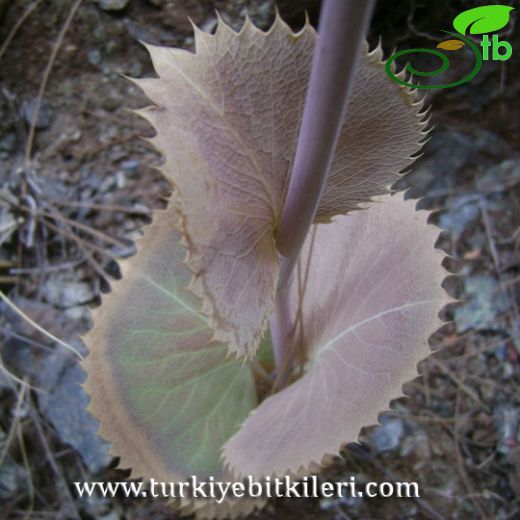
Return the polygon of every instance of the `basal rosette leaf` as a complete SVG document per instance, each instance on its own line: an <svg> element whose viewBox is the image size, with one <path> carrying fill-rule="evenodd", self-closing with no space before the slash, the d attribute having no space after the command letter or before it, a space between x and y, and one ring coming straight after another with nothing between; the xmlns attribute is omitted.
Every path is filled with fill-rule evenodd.
<svg viewBox="0 0 520 520"><path fill-rule="evenodd" d="M209 316L215 339L227 344L234 353L251 355L255 352L273 309L279 266L275 240L296 145L316 37L314 29L309 24L295 34L278 16L271 29L264 34L248 20L237 34L220 20L214 36L195 29L196 53L161 47L148 46L158 77L136 81L155 105L139 112L150 121L158 132L152 143L163 153L165 160L162 170L175 187L172 201L181 213L183 242L188 251L186 262L193 274L190 288L202 301L202 311ZM379 48L370 53L365 45L359 58L347 117L317 215L318 221L327 221L334 215L363 207L373 196L384 193L400 171L409 165L423 138L425 125L421 104L412 92L387 79Z"/></svg>
<svg viewBox="0 0 520 520"><path fill-rule="evenodd" d="M220 458L221 447L256 404L256 393L250 368L241 361L229 357L227 345L214 341L206 317L200 314L200 300L185 288L192 275L183 262L185 251L179 242L181 234L174 228L177 217L175 207L156 214L154 220L139 243L138 254L122 264L123 280L115 283L112 292L104 298L103 306L94 312L94 326L84 339L90 352L84 364L88 375L85 387L91 397L90 411L101 421L100 434L112 444L112 453L121 458L120 466L132 468L132 475L167 481L185 480L192 475L221 477L226 476Z"/></svg>
<svg viewBox="0 0 520 520"><path fill-rule="evenodd" d="M153 142L165 157L164 173L175 185L174 201L184 216L184 234L189 253L187 262L194 274L191 288L204 302L203 311L211 317L217 339L229 343L231 350L241 354L254 353L273 309L273 298L278 276L278 258L274 241L274 228L281 209L287 170L291 160L298 128L303 88L307 78L299 70L300 64L310 60L314 41L313 32L305 31L296 37L279 18L267 36L248 22L238 35L221 21L215 36L196 31L197 55L175 49L148 47L159 78L137 82L156 105L142 113L158 130ZM299 105L294 111L285 109L293 104Z"/></svg>
<svg viewBox="0 0 520 520"><path fill-rule="evenodd" d="M303 251L303 266L310 259L308 281L301 301L295 287L291 296L295 314L301 302L303 330L296 329L297 338L301 334L310 360L305 375L288 387L262 402L224 447L224 460L236 474L257 476L295 474L306 470L313 463L321 463L327 454L337 454L342 444L357 440L361 427L376 423L378 414L389 406L390 401L402 395L402 385L417 376L417 363L430 354L427 338L441 325L438 313L449 300L441 285L446 273L441 264L444 255L434 247L440 231L427 223L428 213L415 211L415 201L404 201L402 194L383 197L367 210L335 218L332 223L317 225L313 244L312 232Z"/></svg>

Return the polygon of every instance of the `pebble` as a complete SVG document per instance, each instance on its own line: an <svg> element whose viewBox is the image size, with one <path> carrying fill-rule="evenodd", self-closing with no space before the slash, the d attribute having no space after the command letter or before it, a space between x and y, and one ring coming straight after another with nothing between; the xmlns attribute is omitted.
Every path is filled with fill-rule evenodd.
<svg viewBox="0 0 520 520"><path fill-rule="evenodd" d="M372 435L372 440L377 450L382 453L393 450L398 447L404 432L404 427L401 419L393 418L392 419L388 419L381 425L375 428Z"/></svg>
<svg viewBox="0 0 520 520"><path fill-rule="evenodd" d="M110 147L109 153L110 159L114 161L114 162L118 162L122 160L122 159L126 157L127 152L124 148L124 147L118 144L115 144ZM115 128L115 133L111 136L114 137L118 135L118 130L116 126ZM111 131L110 134L112 133Z"/></svg>
<svg viewBox="0 0 520 520"><path fill-rule="evenodd" d="M100 64L102 60L101 52L97 49L92 49L94 50L90 50L87 54L87 58L89 62L93 65L97 65L96 66Z"/></svg>
<svg viewBox="0 0 520 520"><path fill-rule="evenodd" d="M102 181L99 188L99 191L104 193L109 191L115 186L116 182L115 176L111 175L110 175L106 177L102 180Z"/></svg>
<svg viewBox="0 0 520 520"><path fill-rule="evenodd" d="M140 162L139 160L133 159L128 159L130 160L125 160L120 163L121 168L126 171L132 173L134 173L139 168Z"/></svg>
<svg viewBox="0 0 520 520"><path fill-rule="evenodd" d="M21 468L13 463L9 458L0 466L0 500L5 501L13 499L20 490L21 478L20 479Z"/></svg>
<svg viewBox="0 0 520 520"><path fill-rule="evenodd" d="M86 303L92 301L95 295L90 284L83 282L75 282L67 280L61 280L57 277L53 277L48 279L44 286L43 290L46 300L50 303L60 308L67 308Z"/></svg>
<svg viewBox="0 0 520 520"><path fill-rule="evenodd" d="M100 8L106 11L117 11L122 10L127 7L130 2L130 0L99 0L99 4Z"/></svg>
<svg viewBox="0 0 520 520"><path fill-rule="evenodd" d="M115 181L116 187L117 189L121 189L125 187L127 183L125 175L126 174L122 171L120 170L116 172L115 177Z"/></svg>
<svg viewBox="0 0 520 520"><path fill-rule="evenodd" d="M102 517L99 517L99 520L120 520L121 516L118 512L114 511L113 511Z"/></svg>
<svg viewBox="0 0 520 520"><path fill-rule="evenodd" d="M35 125L36 130L45 130L50 126L52 117L50 106L46 101L42 101L36 118ZM22 104L22 113L25 120L28 125L31 125L34 116L34 112L37 106L37 99L33 97L33 99L26 101Z"/></svg>
<svg viewBox="0 0 520 520"><path fill-rule="evenodd" d="M440 217L439 225L443 229L447 229L451 231L456 239L458 239L466 229L480 217L480 210L478 202L473 195L465 195L452 199L448 208Z"/></svg>
<svg viewBox="0 0 520 520"><path fill-rule="evenodd" d="M78 322L82 322L86 324L86 328L90 328L92 325L92 320L90 311L88 305L78 305L65 309L64 314L69 318L73 320Z"/></svg>
<svg viewBox="0 0 520 520"><path fill-rule="evenodd" d="M6 373L2 371L0 371L0 391L4 390L5 389L12 389L12 385L13 383L12 381Z"/></svg>
<svg viewBox="0 0 520 520"><path fill-rule="evenodd" d="M84 382L85 376L83 369L78 365L71 365L61 373L61 377L55 388L49 393L42 394L39 398L41 409L64 443L71 445L81 456L91 473L96 473L105 468L110 463L111 457L108 450L109 446L97 433L100 424L91 416L87 410L89 398L80 384Z"/></svg>
<svg viewBox="0 0 520 520"><path fill-rule="evenodd" d="M14 151L16 147L16 134L12 133L8 133L0 142L0 150L10 152Z"/></svg>
<svg viewBox="0 0 520 520"><path fill-rule="evenodd" d="M498 317L509 309L510 303L507 293L503 291L498 282L493 277L482 275L468 276L464 281L464 299L468 300L464 304L457 306L454 312L456 328L458 333L463 333L471 329L481 330L490 329L497 329L498 325L495 323Z"/></svg>

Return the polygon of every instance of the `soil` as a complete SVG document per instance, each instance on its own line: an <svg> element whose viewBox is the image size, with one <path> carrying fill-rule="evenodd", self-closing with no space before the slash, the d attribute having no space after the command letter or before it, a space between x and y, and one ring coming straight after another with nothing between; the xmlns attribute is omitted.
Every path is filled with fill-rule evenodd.
<svg viewBox="0 0 520 520"><path fill-rule="evenodd" d="M430 340L436 353L420 365L421 376L405 386L407 397L393 403L392 410L381 416L381 425L363 429L360 444L349 445L324 474L326 478L419 483L420 499L274 499L252 517L270 519L520 518L520 242L520 33L514 30L514 14L509 32L503 34L515 49L509 62L489 62L472 82L428 95L433 130L423 155L399 184L424 207L438 209L433 220L445 230L439 244L450 256L447 266L458 274L447 281L447 290L463 301L446 310L447 325ZM267 30L275 16L273 0L129 0L123 10L107 11L96 1L83 1L59 47L46 83L45 70L74 1L42 0L21 25L0 59L0 289L33 320L81 351L80 335L90 328L90 310L119 275L117 260L134 254L133 242L151 217L150 209L164 207L170 188L155 168L162 159L145 139L154 133L147 123L129 111L148 103L138 88L123 76L145 77L154 75L148 54L138 41L193 49L192 28L188 18L209 32L216 24L215 8L233 28L240 29L246 10L257 26ZM0 518L96 518L105 519L178 518L170 507L162 501L94 498L87 501L76 497L71 482L79 480L123 480L125 475L106 452L106 445L95 435L96 425L85 411L86 397L78 385L84 375L63 347L41 334L3 303L0 309L0 350L5 368L40 391L19 384L0 371ZM433 47L458 11L484 3L403 1L378 3L368 40L373 47L380 36L387 56L394 48ZM302 26L306 9L313 24L317 23L320 2L284 0L277 3L281 14L296 29ZM0 42L4 42L32 1L0 2ZM42 84L43 95L33 140L30 125ZM465 64L456 60L450 74L463 73Z"/></svg>

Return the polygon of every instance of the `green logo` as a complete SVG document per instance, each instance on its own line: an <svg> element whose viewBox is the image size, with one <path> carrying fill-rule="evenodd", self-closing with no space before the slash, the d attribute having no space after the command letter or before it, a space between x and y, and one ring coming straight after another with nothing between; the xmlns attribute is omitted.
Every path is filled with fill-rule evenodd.
<svg viewBox="0 0 520 520"><path fill-rule="evenodd" d="M497 5L487 5L463 11L453 19L453 26L457 32L442 31L454 38L439 43L436 49L419 48L403 50L392 55L386 63L386 72L393 81L402 85L418 89L435 89L455 87L469 81L475 77L481 69L483 61L491 60L496 61L506 61L512 56L512 47L510 43L499 39L498 35L493 34L491 38L488 34L500 30L508 24L510 13L514 8L509 6ZM416 84L406 81L404 75L405 71L416 77L429 77L436 76L447 70L449 66L449 58L443 51L452 52L467 46L471 50L474 56L474 65L471 71L460 80L445 84L424 85ZM402 73L396 75L393 69L395 68L394 62L399 57L415 53L425 53L436 56L442 62L435 70L424 72L415 69L411 63L407 63ZM482 35L480 47L469 38L465 35Z"/></svg>

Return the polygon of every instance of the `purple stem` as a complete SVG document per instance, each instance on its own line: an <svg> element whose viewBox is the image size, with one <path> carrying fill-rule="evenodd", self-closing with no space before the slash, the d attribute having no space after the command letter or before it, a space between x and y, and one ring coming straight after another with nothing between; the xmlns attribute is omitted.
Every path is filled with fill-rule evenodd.
<svg viewBox="0 0 520 520"><path fill-rule="evenodd" d="M286 357L291 341L290 335L291 331L291 315L290 300L288 296L289 291L277 291L275 303L275 311L272 316L270 322L271 337L274 349L274 353L275 365L278 369L277 380L277 387L281 383L285 383L281 376L280 371L287 372L288 367L286 366L289 360ZM276 345L281 348L275 348Z"/></svg>
<svg viewBox="0 0 520 520"><path fill-rule="evenodd" d="M320 17L319 32L316 49L313 57L311 73L288 191L277 236L277 247L282 256L282 264L275 313L271 321L271 330L277 368L291 364L281 362L289 349L291 326L288 310L289 286L292 272L316 213L327 175L329 171L345 114L356 63L375 0L325 0Z"/></svg>

